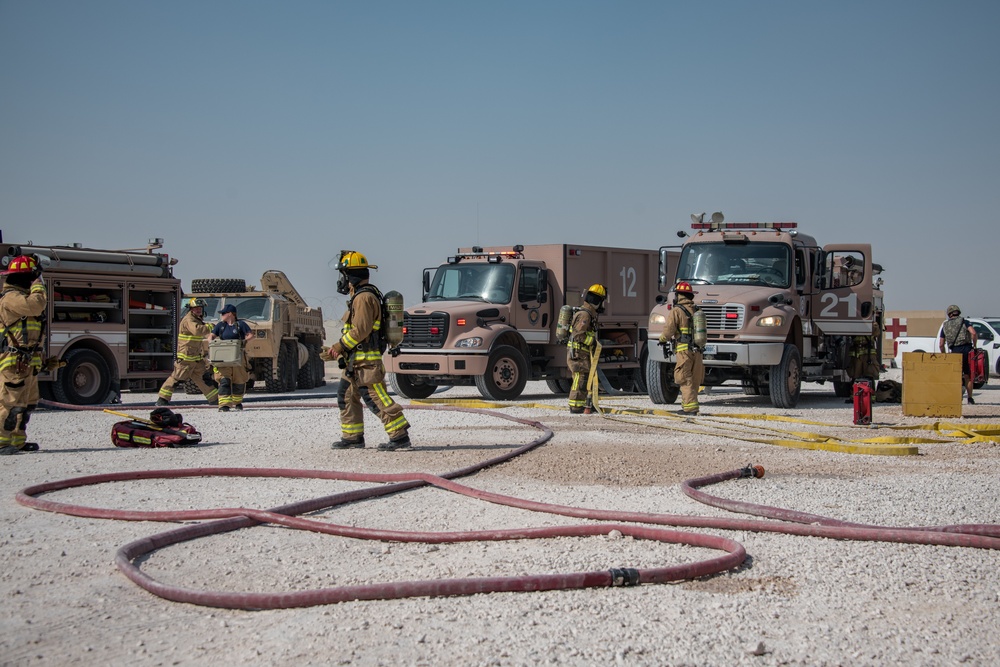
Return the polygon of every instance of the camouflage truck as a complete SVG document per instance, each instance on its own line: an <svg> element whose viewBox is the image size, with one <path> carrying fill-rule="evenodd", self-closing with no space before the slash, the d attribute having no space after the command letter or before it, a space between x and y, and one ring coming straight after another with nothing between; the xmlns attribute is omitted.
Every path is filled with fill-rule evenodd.
<svg viewBox="0 0 1000 667"><path fill-rule="evenodd" d="M246 321L256 335L244 348L251 365L251 386L259 382L268 392L286 392L325 385L325 367L320 355L325 337L322 309L309 307L282 271L268 270L263 273L259 290L242 279L193 279L187 298L196 297L206 300L205 323L214 324L220 320L219 312L225 305L235 305L239 319Z"/></svg>

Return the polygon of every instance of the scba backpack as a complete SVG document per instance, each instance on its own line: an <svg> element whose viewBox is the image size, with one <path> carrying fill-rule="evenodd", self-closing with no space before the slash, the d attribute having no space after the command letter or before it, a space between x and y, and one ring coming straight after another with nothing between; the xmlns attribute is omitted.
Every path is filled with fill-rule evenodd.
<svg viewBox="0 0 1000 667"><path fill-rule="evenodd" d="M201 441L202 436L192 425L184 422L182 416L166 408L157 408L150 415L150 420L134 417L127 421L119 422L113 425L111 436L115 446L132 448L179 447L194 445Z"/></svg>

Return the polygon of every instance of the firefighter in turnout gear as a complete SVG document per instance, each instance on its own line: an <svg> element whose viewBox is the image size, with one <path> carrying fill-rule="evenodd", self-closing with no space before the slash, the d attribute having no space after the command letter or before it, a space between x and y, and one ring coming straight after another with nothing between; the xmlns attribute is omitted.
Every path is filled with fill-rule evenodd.
<svg viewBox="0 0 1000 667"><path fill-rule="evenodd" d="M594 284L588 288L584 296L584 305L573 315L567 353L567 363L572 375L572 382L569 394L569 411L574 414L584 413L593 407L589 390L591 370L597 363L596 354L598 339L598 315L604 311L603 305L607 295L606 288L600 284Z"/></svg>
<svg viewBox="0 0 1000 667"><path fill-rule="evenodd" d="M673 343L673 351L675 355L674 382L679 385L682 401L682 409L678 414L691 416L699 414L698 390L704 380L705 373L702 352L693 342L694 331L693 316L697 309L693 302L694 291L689 283L682 281L677 283L674 289L676 297L675 303L669 311L665 327L659 338L660 344Z"/></svg>
<svg viewBox="0 0 1000 667"><path fill-rule="evenodd" d="M19 452L38 451L38 443L26 442L26 429L31 413L37 407L39 393L37 376L43 366L50 370L59 366L58 360L42 360L42 342L44 338L44 316L47 304L45 289L37 261L33 256L12 257L2 272L5 280L3 290L0 294L0 325L3 337L0 343L0 429L0 455L14 454Z"/></svg>
<svg viewBox="0 0 1000 667"><path fill-rule="evenodd" d="M355 251L342 251L338 269L341 275L337 288L340 293L349 295L348 311L344 318L342 337L320 356L326 360L337 360L342 370L338 393L342 438L331 446L335 449L360 448L365 447L362 401L380 419L389 438L389 442L378 445L379 450L396 450L410 447L411 443L408 434L409 424L400 405L390 398L385 383L385 370L382 359L386 346L383 328L389 325L383 321L383 296L376 286L369 284L370 270L378 267L369 264L365 256Z"/></svg>
<svg viewBox="0 0 1000 667"><path fill-rule="evenodd" d="M168 405L173 395L175 384L191 381L201 390L210 404L218 404L218 386L206 382L205 375L209 373L210 367L205 355L207 342L206 337L212 329L203 320L206 303L203 299L193 297L187 303L188 312L182 319L179 326L176 357L172 373L164 382L159 390L156 405L161 406Z"/></svg>

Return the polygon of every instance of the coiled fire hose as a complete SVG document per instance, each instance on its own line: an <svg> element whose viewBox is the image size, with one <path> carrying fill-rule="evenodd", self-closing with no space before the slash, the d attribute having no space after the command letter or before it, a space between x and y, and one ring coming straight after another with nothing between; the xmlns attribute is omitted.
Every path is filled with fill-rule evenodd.
<svg viewBox="0 0 1000 667"><path fill-rule="evenodd" d="M684 482L682 490L693 499L719 507L782 520L771 521L601 510L541 503L476 489L451 481L530 451L552 438L552 431L542 424L486 410L410 405L408 409L446 409L487 414L542 430L542 436L510 453L440 476L423 473L366 474L348 472L241 468L206 468L109 473L40 484L23 489L15 497L22 505L76 516L141 521L205 521L130 542L117 550L115 564L135 584L165 599L207 606L248 610L301 607L355 600L394 599L407 597L461 595L488 592L549 590L661 583L715 574L741 566L747 555L742 545L728 538L657 528L664 525L778 533L831 538L1000 549L1000 526L988 524L921 528L891 528L847 523L803 513L727 500L708 495L699 488L731 480L763 476L763 469L755 465ZM156 550L188 540L247 528L264 523L358 539L432 543L595 536L617 531L626 536L721 550L722 556L692 563L654 568L613 568L598 571L518 576L407 581L344 586L305 591L269 593L242 593L194 590L162 583L143 573L135 562ZM209 476L307 478L372 482L381 485L294 503L269 510L241 508L144 512L93 508L50 501L38 496L59 490L115 481ZM299 515L429 485L473 498L517 508L614 523L591 524L572 526L453 532L390 531L347 526L303 518Z"/></svg>

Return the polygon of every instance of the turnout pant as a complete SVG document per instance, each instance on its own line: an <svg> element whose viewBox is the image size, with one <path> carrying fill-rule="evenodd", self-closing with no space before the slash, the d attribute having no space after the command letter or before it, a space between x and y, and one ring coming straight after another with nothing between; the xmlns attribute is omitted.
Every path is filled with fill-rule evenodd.
<svg viewBox="0 0 1000 667"><path fill-rule="evenodd" d="M249 371L241 365L226 367L215 367L215 378L219 385L218 390L218 403L220 407L241 405L249 378Z"/></svg>
<svg viewBox="0 0 1000 667"><path fill-rule="evenodd" d="M674 371L674 382L679 385L682 401L682 409L686 412L694 412L699 410L698 391L704 380L705 374L702 353L689 350L676 352L676 363Z"/></svg>
<svg viewBox="0 0 1000 667"><path fill-rule="evenodd" d="M11 446L21 449L26 441L26 429L31 413L36 408L39 399L38 380L33 368L26 377L19 376L9 367L0 373L0 447Z"/></svg>
<svg viewBox="0 0 1000 667"><path fill-rule="evenodd" d="M589 401L589 381L592 365L592 355L581 351L576 359L571 358L567 361L569 369L572 373L572 382L569 394L569 405L570 409L582 409L586 407Z"/></svg>
<svg viewBox="0 0 1000 667"><path fill-rule="evenodd" d="M342 375L338 391L338 403L343 439L347 441L357 441L363 437L364 429L362 401L380 419L389 438L393 440L403 437L407 432L409 425L403 413L402 407L391 399L384 383L385 374L384 365L380 362L375 366L355 367L349 376L347 372Z"/></svg>
<svg viewBox="0 0 1000 667"><path fill-rule="evenodd" d="M192 381L201 391L210 404L214 404L218 402L219 389L210 385L205 381L204 376L210 369L208 362L203 359L198 361L175 361L173 371L161 386L158 393L159 397L169 402L172 398L174 391L174 387L178 382Z"/></svg>

